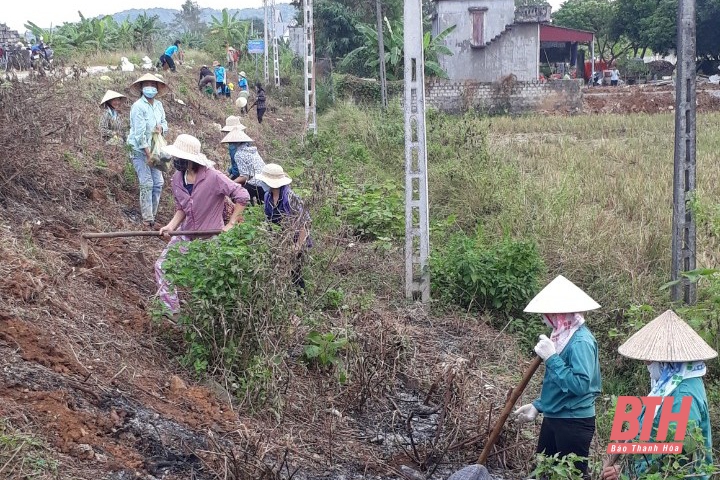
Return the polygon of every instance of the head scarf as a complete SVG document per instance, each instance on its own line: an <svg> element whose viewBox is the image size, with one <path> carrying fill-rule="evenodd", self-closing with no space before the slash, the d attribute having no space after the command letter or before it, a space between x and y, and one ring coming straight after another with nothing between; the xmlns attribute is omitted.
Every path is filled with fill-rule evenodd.
<svg viewBox="0 0 720 480"><path fill-rule="evenodd" d="M558 313L556 314L543 314L542 317L545 323L553 329L550 338L554 345L558 354L562 352L574 333L583 325L585 320L581 313Z"/></svg>
<svg viewBox="0 0 720 480"><path fill-rule="evenodd" d="M653 362L648 366L651 376L651 390L648 396L657 396L666 397L670 395L684 379L700 377L705 375L706 371L706 366L704 361L692 361L690 362ZM659 411L659 406L655 408L654 416Z"/></svg>

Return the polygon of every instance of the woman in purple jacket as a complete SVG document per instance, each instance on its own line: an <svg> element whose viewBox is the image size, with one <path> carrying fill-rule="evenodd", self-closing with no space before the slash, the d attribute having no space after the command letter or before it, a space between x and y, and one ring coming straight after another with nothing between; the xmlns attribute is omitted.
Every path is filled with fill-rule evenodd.
<svg viewBox="0 0 720 480"><path fill-rule="evenodd" d="M229 178L213 168L214 163L201 153L201 145L199 140L191 135L180 134L173 144L163 148L165 153L173 157L173 161L176 171L171 179L171 186L175 202L175 214L168 224L160 229L160 233L168 237L168 233L179 229L185 231L229 230L237 223L242 221L242 213L249 200L249 194L243 187L233 182ZM192 240L184 236L173 236L159 258L155 265L156 278L159 286L158 296L172 313L179 312L179 302L176 291L170 287L164 276L162 265L170 248L177 242ZM226 196L230 198L234 204L234 210L227 224L223 223L223 213Z"/></svg>

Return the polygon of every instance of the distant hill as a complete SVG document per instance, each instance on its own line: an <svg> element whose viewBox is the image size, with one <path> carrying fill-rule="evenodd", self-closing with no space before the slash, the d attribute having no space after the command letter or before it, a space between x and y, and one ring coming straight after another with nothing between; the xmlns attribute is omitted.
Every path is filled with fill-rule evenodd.
<svg viewBox="0 0 720 480"><path fill-rule="evenodd" d="M111 15L116 21L120 22L128 18L132 21L139 16L144 13L150 16L157 15L161 22L168 24L172 23L175 14L181 11L177 9L157 8L151 8L149 9L131 9L122 11ZM239 13L238 18L243 19L250 19L255 18L260 19L264 19L264 13L262 8L246 8L242 9L229 9L229 14ZM281 13L284 24L291 19L295 18L297 10L292 5L285 3L277 3L276 7ZM202 8L202 20L209 23L212 15L219 19L222 14L221 10L206 8Z"/></svg>

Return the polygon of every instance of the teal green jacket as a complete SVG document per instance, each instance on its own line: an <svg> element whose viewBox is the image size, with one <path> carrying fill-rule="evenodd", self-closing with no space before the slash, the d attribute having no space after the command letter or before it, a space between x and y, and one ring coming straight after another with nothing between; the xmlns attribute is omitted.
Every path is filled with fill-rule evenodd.
<svg viewBox="0 0 720 480"><path fill-rule="evenodd" d="M561 353L552 355L545 361L545 373L540 398L533 402L535 408L549 418L587 418L595 416L595 398L601 391L601 379L597 343L594 337L587 327L583 325L577 330Z"/></svg>
<svg viewBox="0 0 720 480"><path fill-rule="evenodd" d="M683 397L689 396L693 398L689 417L688 432L689 433L693 422L701 428L704 440L705 454L704 463L712 464L712 447L711 428L707 398L702 378L698 377L683 380L670 395L673 397L673 403L672 412L679 412L681 407ZM653 455L637 455L637 459L635 463L635 473L641 473L645 471L649 468L649 464L653 463ZM654 419L653 425L654 431L658 428L661 409L658 409L657 414ZM708 480L710 476L703 476L700 475L686 478L697 480ZM644 417L644 412L640 419L640 426ZM669 436L666 441L672 440ZM656 441L651 438L652 442Z"/></svg>

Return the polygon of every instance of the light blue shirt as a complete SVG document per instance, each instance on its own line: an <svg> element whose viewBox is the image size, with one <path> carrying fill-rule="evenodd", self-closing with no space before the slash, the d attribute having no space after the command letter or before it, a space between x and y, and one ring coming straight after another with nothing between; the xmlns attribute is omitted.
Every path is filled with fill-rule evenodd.
<svg viewBox="0 0 720 480"><path fill-rule="evenodd" d="M536 409L548 418L589 418L595 416L595 398L601 391L601 379L597 343L589 329L583 325L576 331L560 354L554 354L545 361L545 373L540 398L532 402Z"/></svg>
<svg viewBox="0 0 720 480"><path fill-rule="evenodd" d="M248 83L246 79L241 77L239 81L239 86L240 90L248 90Z"/></svg>
<svg viewBox="0 0 720 480"><path fill-rule="evenodd" d="M157 125L162 125L163 135L168 131L168 127L163 106L159 100L155 99L151 105L145 96L141 96L132 106L130 113L130 130L126 143L132 147L135 151L142 151L151 145L152 134Z"/></svg>
<svg viewBox="0 0 720 480"><path fill-rule="evenodd" d="M225 68L221 66L217 66L214 70L215 78L216 76L216 81L220 83L224 83L225 81Z"/></svg>
<svg viewBox="0 0 720 480"><path fill-rule="evenodd" d="M170 57L174 54L178 52L178 48L176 45L172 45L168 47L165 52L165 55Z"/></svg>

